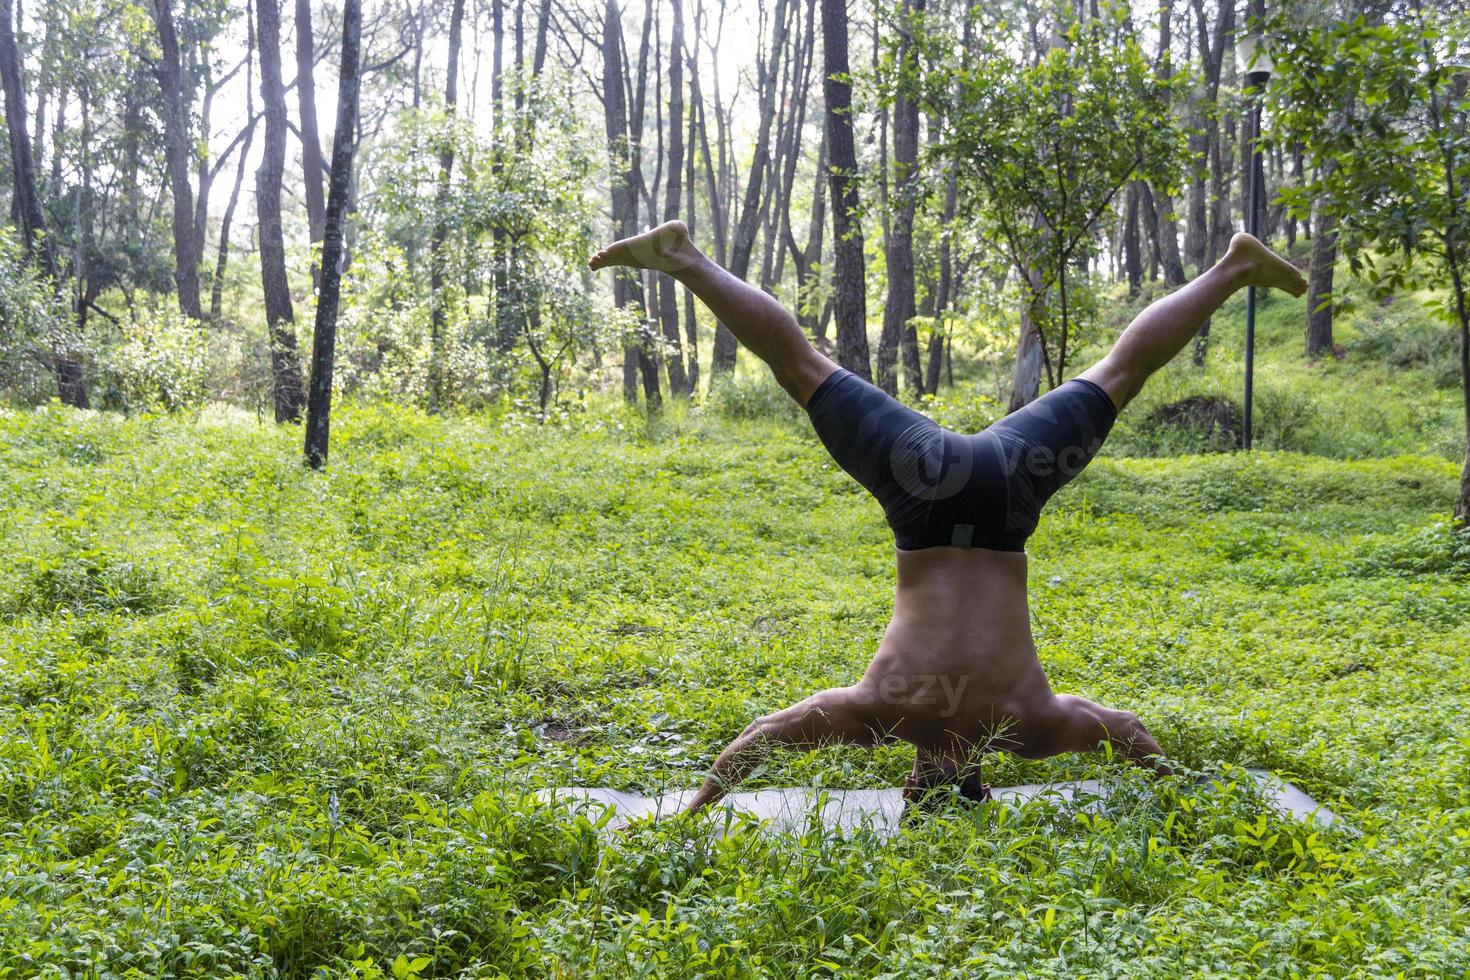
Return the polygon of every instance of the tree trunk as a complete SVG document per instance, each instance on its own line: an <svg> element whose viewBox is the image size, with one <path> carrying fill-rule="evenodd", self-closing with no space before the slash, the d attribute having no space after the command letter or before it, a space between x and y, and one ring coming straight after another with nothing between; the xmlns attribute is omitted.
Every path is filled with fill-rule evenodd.
<svg viewBox="0 0 1470 980"><path fill-rule="evenodd" d="M686 167L684 180L686 209L685 219L692 241L696 230L696 116L699 110L696 70L696 47L700 33L700 23L696 14L694 37L695 44L690 45L688 65L690 74L690 104L688 108ZM699 380L697 313L693 293L685 288L684 293L684 316L687 364L686 381L689 392L697 391Z"/></svg>
<svg viewBox="0 0 1470 980"><path fill-rule="evenodd" d="M916 329L912 322L915 315L915 295L913 241L919 121L918 107L909 89L917 84L918 63L913 50L911 18L923 15L925 0L906 0L899 12L901 18L897 70L899 76L893 112L893 192L898 201L886 241L887 295L877 369L879 386L892 393L897 392L897 379L891 359L895 350L901 351L905 384L910 392L918 393L924 390Z"/></svg>
<svg viewBox="0 0 1470 980"><path fill-rule="evenodd" d="M821 0L824 53L824 92L827 141L830 161L829 193L832 209L834 247L833 291L838 363L867 381L871 379L866 328L866 307L863 238L857 215L859 204L857 168L853 136L846 0Z"/></svg>
<svg viewBox="0 0 1470 980"><path fill-rule="evenodd" d="M618 237L627 237L637 232L638 188L632 157L619 9L616 0L607 0L605 7L602 53L604 117L612 177L611 198L614 233ZM624 343L623 382L624 399L629 405L636 404L639 374L647 355L641 334L638 338ZM642 290L636 269L614 269L614 302L620 308L633 304L642 310ZM648 405L650 412L656 408L658 401L656 396Z"/></svg>
<svg viewBox="0 0 1470 980"><path fill-rule="evenodd" d="M281 221L281 189L284 172L287 132L286 106L281 67L278 0L257 0L257 31L261 73L261 90L266 126L261 166L256 173L257 211L259 219L259 247L267 327L270 336L275 414L276 422L299 422L304 397L294 324L294 315L286 272L284 239Z"/></svg>
<svg viewBox="0 0 1470 980"><path fill-rule="evenodd" d="M202 319L201 296L198 268L199 249L195 240L194 196L190 181L190 168L194 154L189 132L189 120L183 97L180 52L169 0L152 0L161 53L153 68L163 94L159 109L164 125L164 147L172 201L172 230L174 242L175 268L174 275L179 309L182 314L196 320Z"/></svg>
<svg viewBox="0 0 1470 980"><path fill-rule="evenodd" d="M304 450L307 463L314 468L322 468L327 461L335 344L341 280L345 263L343 242L354 152L360 89L360 61L359 56L362 14L360 0L345 0L338 100L328 198L326 205L319 294L316 312Z"/></svg>
<svg viewBox="0 0 1470 980"><path fill-rule="evenodd" d="M13 199L21 224L22 240L28 255L34 254L39 246L39 265L44 274L55 283L57 277L53 246L48 236L37 187L31 146L26 134L26 110L21 61L11 21L12 15L10 0L0 0L0 77L3 81L8 134L12 167Z"/></svg>
<svg viewBox="0 0 1470 980"><path fill-rule="evenodd" d="M315 247L323 241L325 210L322 183L323 163L315 100L314 71L315 58L311 6L310 0L295 0L297 82L304 189L310 243ZM312 259L311 272L314 285L320 285L318 261Z"/></svg>
<svg viewBox="0 0 1470 980"><path fill-rule="evenodd" d="M256 123L254 107L254 81L253 72L256 49L255 25L252 12L247 16L246 81L246 128L239 147L235 178L225 212L222 216L215 269L211 281L210 320L217 325L221 319L224 280L229 254L231 228L245 174L247 161Z"/></svg>
<svg viewBox="0 0 1470 980"><path fill-rule="evenodd" d="M755 142L755 155L748 175L741 213L732 245L728 271L741 280L747 277L760 217L764 176L770 165L770 131L774 119L778 71L787 33L789 0L776 0L770 51L758 68L758 127ZM717 326L711 369L712 381L721 374L733 371L736 363L738 344L733 334L722 324Z"/></svg>
<svg viewBox="0 0 1470 980"><path fill-rule="evenodd" d="M1139 214L1140 208L1140 182L1135 181L1130 184L1126 193L1125 224L1123 239L1123 252L1128 288L1128 299L1135 299L1141 291L1142 283L1142 269Z"/></svg>
<svg viewBox="0 0 1470 980"><path fill-rule="evenodd" d="M820 304L814 301L820 296L820 267L824 246L825 210L828 179L828 159L827 140L824 132L819 145L813 185L811 210L806 244L800 253L793 252L793 262L797 270L798 319L802 326L815 340L825 340L825 322ZM794 238L787 247L795 248Z"/></svg>
<svg viewBox="0 0 1470 980"><path fill-rule="evenodd" d="M1306 333L1306 354L1309 359L1333 353L1334 300L1332 295L1335 263L1337 256L1336 216L1331 209L1319 203L1316 222L1319 230L1313 239L1309 275L1307 328Z"/></svg>
<svg viewBox="0 0 1470 980"><path fill-rule="evenodd" d="M683 62L683 0L672 0L672 19L668 73L669 94L668 109L668 175L665 186L664 221L678 218L682 200L684 111L682 66ZM670 394L674 396L689 396L692 392L685 369L680 332L678 296L672 277L664 277L661 281L659 300L663 333L668 349L666 360Z"/></svg>
<svg viewBox="0 0 1470 980"><path fill-rule="evenodd" d="M244 177L249 150L253 139L254 124L253 119L247 126L247 133L240 147L235 178L229 200L221 221L216 264L211 286L210 320L217 325L221 318L224 280L228 260L231 227Z"/></svg>
<svg viewBox="0 0 1470 980"><path fill-rule="evenodd" d="M452 129L458 100L457 78L465 0L454 0L451 14L445 94L446 122L451 131L444 134L444 143L439 155L438 182L435 223L432 233L430 249L431 335L431 359L429 367L430 411L441 411L445 405L444 364L446 356L447 306L445 270L448 228L444 213L449 206L450 187L454 158Z"/></svg>
<svg viewBox="0 0 1470 980"><path fill-rule="evenodd" d="M1153 233L1157 245L1159 262L1166 285L1174 287L1184 284L1185 278L1180 252L1177 225L1174 214L1174 206L1171 196L1163 186L1144 185L1144 211L1153 215ZM1161 78L1167 80L1172 79L1173 12L1174 0L1162 0L1159 9L1159 45L1155 68Z"/></svg>
<svg viewBox="0 0 1470 980"><path fill-rule="evenodd" d="M937 393L947 332L943 327L943 318L954 301L953 225L957 210L958 196L957 170L951 167L946 182L946 192L940 232L939 255L939 277L932 306L931 314L935 319L931 332L927 354L928 364L925 389L931 395Z"/></svg>
<svg viewBox="0 0 1470 980"><path fill-rule="evenodd" d="M1032 302L1022 307L1021 323L1008 408L1008 412L1014 412L1035 400L1039 394L1043 355L1041 337L1034 314L1035 306ZM1028 270L1027 277L1030 281L1030 292L1034 297L1038 294L1041 284L1040 274L1035 270Z"/></svg>

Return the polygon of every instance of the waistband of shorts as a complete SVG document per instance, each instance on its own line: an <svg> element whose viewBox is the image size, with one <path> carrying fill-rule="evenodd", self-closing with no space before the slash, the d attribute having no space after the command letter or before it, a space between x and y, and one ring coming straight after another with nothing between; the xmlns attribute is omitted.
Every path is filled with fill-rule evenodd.
<svg viewBox="0 0 1470 980"><path fill-rule="evenodd" d="M936 547L966 547L1008 552L1024 552L1027 535L1010 533L998 528L988 528L981 525L956 524L945 526L918 526L910 528L894 528L895 544L900 550L913 551Z"/></svg>

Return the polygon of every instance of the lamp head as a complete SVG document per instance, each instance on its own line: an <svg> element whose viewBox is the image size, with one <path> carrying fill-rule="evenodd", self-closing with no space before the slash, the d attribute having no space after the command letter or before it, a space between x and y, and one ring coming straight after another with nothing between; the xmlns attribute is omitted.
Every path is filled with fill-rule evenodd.
<svg viewBox="0 0 1470 980"><path fill-rule="evenodd" d="M1236 45L1236 54L1237 64L1244 73L1247 80L1253 87L1262 87L1269 79L1274 69L1266 37L1259 34L1246 34L1239 38Z"/></svg>

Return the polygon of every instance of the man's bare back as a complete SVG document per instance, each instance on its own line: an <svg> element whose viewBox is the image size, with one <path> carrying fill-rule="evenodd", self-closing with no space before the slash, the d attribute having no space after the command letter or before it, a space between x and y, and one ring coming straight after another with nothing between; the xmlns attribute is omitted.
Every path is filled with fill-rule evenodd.
<svg viewBox="0 0 1470 980"><path fill-rule="evenodd" d="M1246 285L1276 288L1300 297L1307 285L1295 268L1248 235L1237 235L1218 265L1136 316L1106 357L1073 380L974 437L948 432L830 361L809 344L792 315L770 296L723 271L695 248L682 222L674 221L610 246L592 258L591 267L626 266L666 271L695 293L744 345L768 364L780 385L805 407L832 456L881 501L898 544L894 614L875 655L856 684L826 690L752 722L721 754L686 809L695 811L721 798L776 748L807 750L836 743L869 746L900 739L917 747L909 789L915 799L931 788L956 784L967 797L984 798L974 771L985 752L1006 751L1030 759L1107 745L1131 762L1167 775L1162 750L1135 714L1052 691L1036 652L1027 604L1027 561L1023 546L1047 498L1081 470L1100 446L1113 417L1136 395L1150 375L1174 357L1227 297Z"/></svg>

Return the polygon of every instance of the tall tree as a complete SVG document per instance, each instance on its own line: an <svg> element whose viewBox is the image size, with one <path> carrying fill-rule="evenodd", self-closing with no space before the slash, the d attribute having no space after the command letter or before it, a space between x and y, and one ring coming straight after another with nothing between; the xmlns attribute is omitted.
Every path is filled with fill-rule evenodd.
<svg viewBox="0 0 1470 980"><path fill-rule="evenodd" d="M635 234L638 226L639 174L630 127L626 71L619 10L616 0L607 0L604 10L604 28L602 42L602 92L606 133L612 173L611 203L614 229L619 238ZM631 403L636 401L639 373L643 377L645 397L650 412L660 405L657 368L647 350L646 326L642 326L637 335L627 340L624 346L624 398ZM642 285L634 270L619 270L614 282L614 301L619 308L630 306L638 311L640 325L646 324ZM640 112L635 102L634 113Z"/></svg>
<svg viewBox="0 0 1470 980"><path fill-rule="evenodd" d="M922 17L926 0L905 0L898 7L898 38L893 116L893 192L898 201L886 240L886 269L888 289L877 368L878 385L893 394L898 389L893 360L894 350L901 349L905 385L915 394L924 390L916 329L912 321L915 314L913 231L916 204L919 112L913 92L919 87L919 64L913 40L914 21Z"/></svg>
<svg viewBox="0 0 1470 980"><path fill-rule="evenodd" d="M296 422L300 420L304 395L294 323L294 315L286 269L284 237L281 218L281 199L287 136L286 104L281 61L279 0L256 0L257 34L261 74L261 93L266 126L261 164L256 174L256 194L259 225L259 248L267 327L270 337L275 417L277 422Z"/></svg>
<svg viewBox="0 0 1470 980"><path fill-rule="evenodd" d="M360 96L360 45L362 16L360 0L345 0L338 99L328 199L326 205L319 294L316 313L304 449L306 461L316 469L325 465L328 453L332 385L340 286L345 257L343 243Z"/></svg>
<svg viewBox="0 0 1470 980"><path fill-rule="evenodd" d="M1226 52L1234 35L1235 3L1227 0L1218 4L1218 15L1212 26L1203 0L1193 0L1197 43L1201 72L1201 87L1193 96L1194 115L1191 120L1190 150L1193 157L1187 247L1197 275L1212 266L1219 256L1221 234L1228 236L1230 227L1229 188L1225 167L1228 154L1221 148L1225 137L1221 123L1220 91ZM1211 321L1206 319L1199 332L1192 355L1195 365L1203 365L1207 354Z"/></svg>
<svg viewBox="0 0 1470 980"><path fill-rule="evenodd" d="M1317 203L1315 218L1316 233L1313 239L1309 269L1307 326L1306 331L1306 356L1316 358L1333 351L1333 327L1336 299L1333 294L1334 274L1337 257L1337 214L1326 201Z"/></svg>
<svg viewBox="0 0 1470 980"><path fill-rule="evenodd" d="M1142 197L1145 212L1152 217L1151 223L1165 283L1172 288L1183 284L1186 280L1180 250L1177 223L1174 212L1174 205L1169 179L1158 179L1144 186ZM1159 7L1159 47L1155 67L1161 79L1168 83L1173 77L1173 16L1174 0L1162 0Z"/></svg>
<svg viewBox="0 0 1470 980"><path fill-rule="evenodd" d="M323 162L317 117L314 77L315 53L310 0L295 0L297 92L300 124L299 131L302 150L303 183L310 242L314 247L323 241L325 207L322 185ZM319 269L314 259L311 269L313 283L319 282Z"/></svg>
<svg viewBox="0 0 1470 980"><path fill-rule="evenodd" d="M444 103L447 130L442 136L438 164L438 176L435 218L430 247L431 357L429 368L429 397L431 410L437 411L443 408L447 394L444 385L448 295L445 282L445 267L447 260L449 194L454 160L455 118L458 100L458 79L463 19L465 6L464 0L454 0L450 20Z"/></svg>
<svg viewBox="0 0 1470 980"><path fill-rule="evenodd" d="M670 0L672 13L668 78L669 90L668 113L668 175L665 187L664 220L671 220L678 217L681 205L684 149L683 141L684 111L682 66L684 58L683 0ZM682 351L677 293L670 278L664 277L659 292L660 312L665 342L668 347L666 362L670 393L674 395L689 395L693 390L689 383Z"/></svg>
<svg viewBox="0 0 1470 980"><path fill-rule="evenodd" d="M256 43L253 3L247 3L247 44L245 57L246 71L246 108L247 124L241 135L235 176L226 208L221 218L216 265L211 281L210 321L218 324L222 315L224 283L229 254L231 229L246 169L247 161L258 119L254 107L254 85L253 72Z"/></svg>
<svg viewBox="0 0 1470 980"><path fill-rule="evenodd" d="M160 111L164 123L165 151L172 202L175 267L174 275L179 309L182 314L196 320L202 319L201 296L198 266L201 249L196 237L193 189L190 180L190 169L194 159L194 143L190 135L189 111L184 92L182 55L169 0L153 0L154 17L160 46L160 57L154 64L154 71L163 95Z"/></svg>
<svg viewBox="0 0 1470 980"><path fill-rule="evenodd" d="M820 0L822 13L825 120L830 167L829 194L832 207L834 250L833 288L838 362L846 369L867 380L871 380L866 324L866 296L862 231L859 219L859 198L852 118L851 80L848 53L848 22L846 0Z"/></svg>
<svg viewBox="0 0 1470 980"><path fill-rule="evenodd" d="M790 0L777 0L772 22L770 50L759 52L757 63L758 118L754 157L747 178L743 202L727 268L736 278L745 279L748 275L763 203L764 181L771 164L770 135L775 115L778 71L786 45ZM721 324L717 327L711 369L712 379L735 368L738 346L734 334Z"/></svg>

